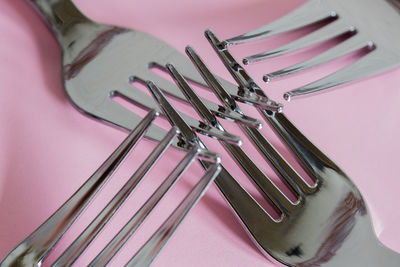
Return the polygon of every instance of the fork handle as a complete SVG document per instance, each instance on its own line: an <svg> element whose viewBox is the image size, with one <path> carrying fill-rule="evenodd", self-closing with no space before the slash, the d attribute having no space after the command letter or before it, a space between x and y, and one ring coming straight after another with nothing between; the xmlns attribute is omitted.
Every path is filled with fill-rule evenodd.
<svg viewBox="0 0 400 267"><path fill-rule="evenodd" d="M78 24L92 22L84 15L83 15L71 0L29 0L31 4L35 7L42 16L46 23L57 36L59 38L65 35L65 33L75 25Z"/></svg>

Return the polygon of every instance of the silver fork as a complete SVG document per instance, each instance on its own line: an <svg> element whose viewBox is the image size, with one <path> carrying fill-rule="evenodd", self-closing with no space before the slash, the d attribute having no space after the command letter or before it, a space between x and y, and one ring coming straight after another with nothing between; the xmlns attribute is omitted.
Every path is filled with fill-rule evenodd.
<svg viewBox="0 0 400 267"><path fill-rule="evenodd" d="M283 194L277 199L274 185L270 184L264 193L281 215L278 220L274 219L251 199L241 199L248 202L247 211L241 210L236 210L254 239L263 250L281 263L292 266L400 266L400 255L382 245L375 236L367 206L360 192L356 186L342 170L315 146L281 113L266 111L269 123L294 153L301 164L314 180L316 184L310 187L273 147L269 150L270 159L272 164L298 197L297 202L292 202ZM205 120L223 130L217 119L205 106L184 78L173 66L169 65L171 72L180 88L196 110ZM184 123L158 87L148 81L148 86L165 114L176 125ZM194 50L188 48L187 52L196 58ZM211 88L219 95L218 86ZM199 146L204 147L200 140ZM203 69L203 65L196 66Z"/></svg>
<svg viewBox="0 0 400 267"><path fill-rule="evenodd" d="M88 180L60 208L4 258L0 266L40 266L43 260L57 242L69 228L89 203L99 191L104 183L110 178L114 171L123 161L148 129L154 119L159 114L152 110L148 114L112 154ZM211 166L191 191L147 242L138 251L127 264L127 266L148 266L166 243L187 214L200 198L220 171L219 156L209 151L205 151L192 144L187 144L188 149L185 156L153 194L120 231L89 265L92 266L103 266L107 264L137 229L172 186L193 161L197 157L210 161ZM107 223L144 177L157 162L179 133L177 128L173 127L165 136L158 145L149 155L127 182L114 197L80 235L63 253L51 266L71 266Z"/></svg>
<svg viewBox="0 0 400 267"><path fill-rule="evenodd" d="M284 93L284 98L289 101L293 98L316 92L383 72L399 66L400 62L400 53L398 47L400 40L397 30L400 23L399 0L308 0L306 3L287 15L271 23L241 35L223 41L222 45L235 45L302 28L323 21L328 22L325 26L309 34L290 43L271 50L243 58L243 64L248 64L279 56L319 44L341 36L351 36L334 47L312 58L277 71L264 75L263 79L267 82L275 78L284 76L320 65L346 55L363 50L368 52L355 62L327 76L295 89Z"/></svg>

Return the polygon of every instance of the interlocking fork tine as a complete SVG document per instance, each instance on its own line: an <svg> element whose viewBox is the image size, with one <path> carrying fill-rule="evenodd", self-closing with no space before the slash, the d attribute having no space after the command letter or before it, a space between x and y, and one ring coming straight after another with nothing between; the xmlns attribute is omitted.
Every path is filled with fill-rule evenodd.
<svg viewBox="0 0 400 267"><path fill-rule="evenodd" d="M259 28L241 35L223 41L223 45L234 45L243 43L251 40L255 40L263 38L277 34L301 28L325 19L337 17L335 13L327 13L320 9L318 4L319 0L311 0L301 6L289 14L279 19Z"/></svg>
<svg viewBox="0 0 400 267"><path fill-rule="evenodd" d="M229 143L240 145L241 141L240 137L231 134L227 132L220 131L214 127L210 126L198 121L190 116L180 112L180 116L197 132L212 138L221 139ZM152 98L143 92L129 84L121 84L118 88L113 94L122 96L126 99L134 103L147 109L151 109L160 110L156 104Z"/></svg>
<svg viewBox="0 0 400 267"><path fill-rule="evenodd" d="M303 196L305 194L309 194L315 191L315 188L310 188L301 177L288 163L264 136L258 130L242 127L245 133L249 136L266 160L279 174L299 196ZM193 48L187 46L186 50L187 54L210 87L220 99L228 96L225 90L222 86L213 86L212 82L215 78L211 71L209 70ZM195 92L188 86L180 86L181 90L185 91L185 95L195 108L197 108L199 113L202 108L201 100L197 97ZM227 105L235 100L229 98L229 101L223 101L228 108L234 105ZM237 112L243 113L238 106L235 106ZM179 73L175 71L174 75L179 76Z"/></svg>
<svg viewBox="0 0 400 267"><path fill-rule="evenodd" d="M158 114L155 110L149 112L146 116L123 142L97 170L69 199L39 227L19 244L15 249L6 256L0 264L2 266L36 266L40 266L44 258L77 218L112 174L125 158L134 146L144 134Z"/></svg>
<svg viewBox="0 0 400 267"><path fill-rule="evenodd" d="M262 123L261 121L242 114L239 114L214 103L203 98L205 105L217 116L221 118L237 122L237 123L257 128L262 128ZM176 86L176 85L172 83L158 75L150 71L147 75L147 79L152 81L156 84L166 93L179 99L185 99L181 92ZM125 89L124 91L134 96L135 92L130 92L133 90ZM163 69L163 66L157 66L157 68ZM243 101L248 101L244 96ZM130 98L136 98L138 97L132 96ZM139 77L137 79L141 80Z"/></svg>
<svg viewBox="0 0 400 267"><path fill-rule="evenodd" d="M214 49L218 54L220 58L232 76L238 84L240 89L244 91L244 94L255 93L254 99L260 98L267 104L263 105L258 105L256 100L254 106L271 110L281 112L283 108L282 104L276 102L271 100L263 93L261 89L239 64L236 61L232 55L228 51L226 46L221 46L219 41L211 30L206 30L205 35L206 37L212 45ZM214 81L213 84L217 84Z"/></svg>
<svg viewBox="0 0 400 267"><path fill-rule="evenodd" d="M240 147L225 143L221 141L223 145L230 153L245 171L250 179L257 185L260 190L264 192L266 197L268 197L275 206L277 210L283 214L290 213L295 208L292 203L272 182L260 169L254 162ZM168 101L159 88L151 82L148 82L148 86L151 92L160 104L160 107L164 113L171 113L168 117L172 119L178 115L171 104ZM194 133L188 133L188 140L200 143L200 146L205 148L204 144L197 138L193 138ZM222 126L218 122L217 127L224 131ZM177 78L176 80L185 81L182 76ZM184 88L191 88L188 84ZM181 130L184 136L185 130ZM179 75L178 71L174 73ZM186 126L185 128L190 129Z"/></svg>
<svg viewBox="0 0 400 267"><path fill-rule="evenodd" d="M72 243L52 265L53 266L63 266L72 265L88 246L103 228L116 211L117 211L143 178L155 164L172 142L175 136L179 133L178 129L174 126L140 166L127 182L106 206L75 240Z"/></svg>
<svg viewBox="0 0 400 267"><path fill-rule="evenodd" d="M300 154L303 146L304 146L303 151L320 151L308 140L307 140L285 116L283 113L260 109L261 112L268 122L273 125L274 128L292 150L299 150L298 157L304 161L304 157ZM303 185L304 192L311 193L317 188L309 190L302 180L285 160L279 154L262 134L257 131L251 131L249 135L258 148L266 158L270 160L274 167L288 183L292 184L291 180L295 177L296 184ZM228 70L232 75L236 75L236 80L248 80L253 81L244 69L240 72L236 73L232 65L240 64L235 61L231 64L224 58L234 58L226 48L222 48L218 46L219 40L211 30L207 30L205 33L206 37ZM293 141L289 129L296 129L295 136L303 136L299 140L303 140L306 144L296 145ZM309 167L315 163L313 162L302 162L304 167L314 178L318 178L313 168ZM192 60L196 65L201 66L197 62L200 60ZM216 91L222 88L214 87L212 89ZM322 157L323 153L319 152L317 156ZM323 161L329 162L326 155ZM193 57L193 53L189 53L189 57ZM261 89L258 93L265 94ZM203 68L199 68L200 71L204 71ZM216 93L217 97L219 94L217 91ZM250 86L249 82L246 86Z"/></svg>

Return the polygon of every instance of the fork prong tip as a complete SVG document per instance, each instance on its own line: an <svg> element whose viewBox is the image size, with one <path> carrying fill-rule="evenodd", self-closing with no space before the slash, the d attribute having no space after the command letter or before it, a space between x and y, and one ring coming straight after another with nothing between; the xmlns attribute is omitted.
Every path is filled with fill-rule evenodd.
<svg viewBox="0 0 400 267"><path fill-rule="evenodd" d="M192 56L194 55L192 54L196 54L195 50L189 45L187 47L186 45L185 51L187 55Z"/></svg>
<svg viewBox="0 0 400 267"><path fill-rule="evenodd" d="M174 65L170 63L167 63L165 66L170 73L172 73L176 72L176 69Z"/></svg>
<svg viewBox="0 0 400 267"><path fill-rule="evenodd" d="M284 93L283 97L286 101L290 102L292 98L292 94L289 92L285 92L287 93Z"/></svg>
<svg viewBox="0 0 400 267"><path fill-rule="evenodd" d="M272 82L271 81L273 76L269 74L265 74L263 77L263 81L266 83Z"/></svg>
<svg viewBox="0 0 400 267"><path fill-rule="evenodd" d="M215 35L211 29L207 29L205 32L205 35L208 40L216 47L221 50L226 49L227 45L227 42L223 41L221 42Z"/></svg>
<svg viewBox="0 0 400 267"><path fill-rule="evenodd" d="M181 132L177 126L173 126L172 128L175 134L178 135L181 133Z"/></svg>

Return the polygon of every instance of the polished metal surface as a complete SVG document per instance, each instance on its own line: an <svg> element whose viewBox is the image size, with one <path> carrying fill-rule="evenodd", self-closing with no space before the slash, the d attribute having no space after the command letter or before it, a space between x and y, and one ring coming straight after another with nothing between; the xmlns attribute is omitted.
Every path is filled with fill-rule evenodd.
<svg viewBox="0 0 400 267"><path fill-rule="evenodd" d="M117 254L120 249L148 216L153 209L187 169L193 161L201 155L202 160L206 160L210 166L204 175L185 198L164 222L154 234L132 258L128 263L128 266L148 266L168 241L183 219L198 201L221 170L220 164L220 157L212 152L204 153L202 149L192 143L186 146L188 150L183 158L151 196L112 240L95 258L89 266L104 266ZM71 198L66 202L44 223L40 226L13 250L6 257L0 264L0 266L41 266L43 260L57 242L64 234L98 192L104 183L109 179L113 172L123 161L136 144L149 128L158 113L153 109L103 164ZM107 205L51 266L71 266L90 244L133 191L139 183L153 167L179 133L178 127L172 127L171 129Z"/></svg>
<svg viewBox="0 0 400 267"><path fill-rule="evenodd" d="M334 47L314 57L286 68L265 75L263 79L267 82L272 79L308 69L346 55L359 51L368 51L368 53L352 64L345 67L336 72L316 81L285 93L284 98L289 101L293 98L316 92L383 72L396 67L400 66L400 51L398 47L400 43L400 38L398 34L398 28L400 24L399 0L309 0L302 6L285 16L271 23L244 34L226 40L221 44L230 45L238 44L302 28L321 21L330 22L321 28L305 36L290 43L269 51L247 57L243 59L244 64L248 64L311 47L338 37L349 37Z"/></svg>

